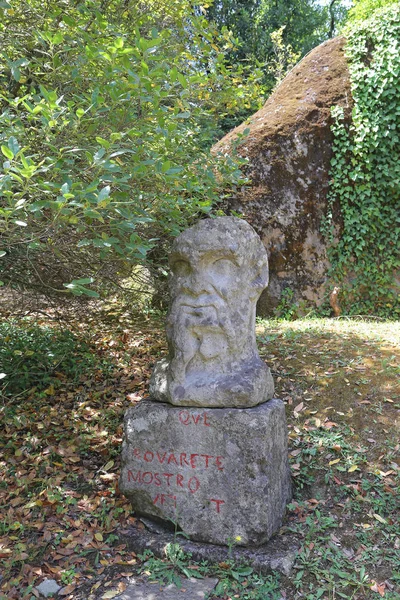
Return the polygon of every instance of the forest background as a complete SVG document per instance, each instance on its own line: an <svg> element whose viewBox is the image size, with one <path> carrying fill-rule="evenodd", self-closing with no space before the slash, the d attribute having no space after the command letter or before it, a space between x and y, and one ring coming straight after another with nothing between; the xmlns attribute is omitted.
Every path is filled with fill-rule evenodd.
<svg viewBox="0 0 400 600"><path fill-rule="evenodd" d="M167 271L166 256L171 239L205 212L218 212L218 203L238 187L248 184L240 169L244 161L238 157L215 157L209 152L213 142L257 110L290 68L313 47L337 33L348 18L348 4L343 0L333 0L325 4L309 0L221 0L201 5L187 0L58 2L31 0L0 1L1 22L0 71L0 137L2 164L0 179L0 286L59 297L75 294L102 298L117 290L121 294L149 290L159 304ZM360 0L350 11L350 22L364 17L389 1Z"/></svg>

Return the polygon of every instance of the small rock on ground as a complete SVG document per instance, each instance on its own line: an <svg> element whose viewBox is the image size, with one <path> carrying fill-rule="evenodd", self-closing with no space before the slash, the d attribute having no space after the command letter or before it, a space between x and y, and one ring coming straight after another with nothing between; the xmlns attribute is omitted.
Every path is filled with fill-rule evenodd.
<svg viewBox="0 0 400 600"><path fill-rule="evenodd" d="M181 588L180 589L174 583L161 588L159 583L152 583L137 581L129 585L123 594L118 596L113 600L203 600L206 594L212 591L218 582L218 579L212 578L199 579L192 578L188 579L183 579Z"/></svg>
<svg viewBox="0 0 400 600"><path fill-rule="evenodd" d="M51 579L45 579L42 583L35 588L42 596L47 597L55 595L61 589L61 585L60 587L55 580Z"/></svg>

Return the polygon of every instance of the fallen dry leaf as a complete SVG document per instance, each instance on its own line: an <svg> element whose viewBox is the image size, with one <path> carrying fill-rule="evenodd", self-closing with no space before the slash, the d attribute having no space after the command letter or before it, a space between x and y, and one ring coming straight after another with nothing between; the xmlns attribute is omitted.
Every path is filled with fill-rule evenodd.
<svg viewBox="0 0 400 600"><path fill-rule="evenodd" d="M65 596L71 593L75 590L76 586L76 584L69 584L58 591L58 595L63 596Z"/></svg>
<svg viewBox="0 0 400 600"><path fill-rule="evenodd" d="M386 586L384 582L380 584L379 585L376 581L371 587L371 590L377 592L382 597L384 597L385 593L385 590Z"/></svg>
<svg viewBox="0 0 400 600"><path fill-rule="evenodd" d="M106 592L101 596L102 600L107 600L111 599L120 594L120 590L116 589L111 589L113 590L109 590Z"/></svg>

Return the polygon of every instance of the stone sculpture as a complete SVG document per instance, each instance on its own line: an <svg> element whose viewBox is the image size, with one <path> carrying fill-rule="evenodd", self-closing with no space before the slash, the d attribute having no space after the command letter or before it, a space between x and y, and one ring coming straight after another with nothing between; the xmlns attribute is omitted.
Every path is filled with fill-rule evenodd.
<svg viewBox="0 0 400 600"><path fill-rule="evenodd" d="M174 243L170 258L171 272L171 305L167 325L169 358L156 365L151 381L149 398L126 412L120 489L130 500L137 515L166 523L173 523L193 540L226 545L234 540L240 545L259 545L267 541L280 527L286 504L291 499L291 482L288 462L285 408L281 400L272 398L274 389L270 371L258 355L255 337L255 312L257 300L268 282L268 263L265 250L255 231L245 221L232 217L203 220L181 234Z"/></svg>
<svg viewBox="0 0 400 600"><path fill-rule="evenodd" d="M248 223L235 217L221 217L201 221L181 234L174 243L170 258L172 275L170 284L171 304L167 325L167 335L169 346L169 359L159 362L154 371L150 386L151 398L180 406L225 407L252 407L273 397L274 387L270 371L258 355L255 337L255 317L257 300L268 283L268 262L266 252L258 236Z"/></svg>

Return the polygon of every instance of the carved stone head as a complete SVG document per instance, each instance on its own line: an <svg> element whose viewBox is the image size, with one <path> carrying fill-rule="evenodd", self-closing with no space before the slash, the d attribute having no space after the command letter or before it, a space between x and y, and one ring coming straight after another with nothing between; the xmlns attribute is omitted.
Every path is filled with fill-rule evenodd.
<svg viewBox="0 0 400 600"><path fill-rule="evenodd" d="M230 406L243 407L254 406L273 397L273 383L269 370L258 354L255 338L255 314L257 301L262 291L268 285L268 264L266 252L259 237L248 223L235 217L220 217L201 221L181 234L174 242L170 257L170 263L172 275L170 280L171 304L167 324L167 334L170 352L169 359L158 364L152 378L150 392L155 399L169 402L174 405L220 407Z"/></svg>

